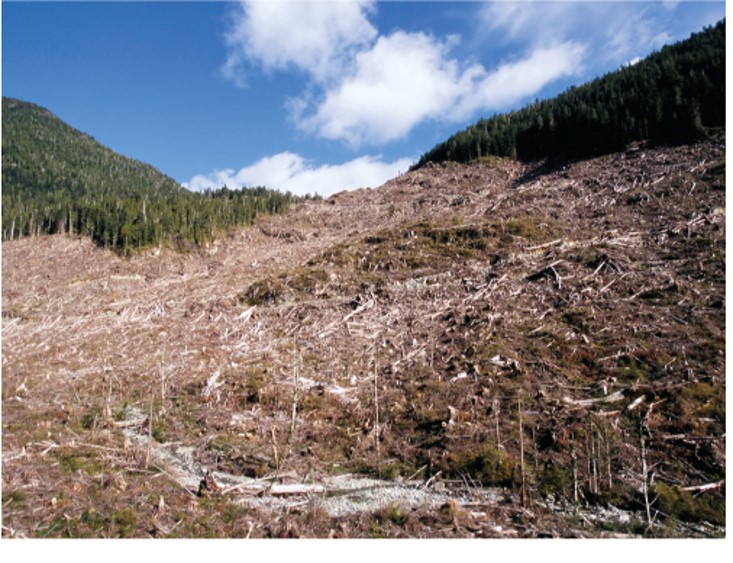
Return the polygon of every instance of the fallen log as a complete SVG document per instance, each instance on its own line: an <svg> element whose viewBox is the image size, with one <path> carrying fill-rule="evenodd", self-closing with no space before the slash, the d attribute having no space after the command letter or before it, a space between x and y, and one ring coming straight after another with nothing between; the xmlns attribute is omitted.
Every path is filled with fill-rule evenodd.
<svg viewBox="0 0 733 563"><path fill-rule="evenodd" d="M721 481L694 486L683 487L682 490L689 492L701 492L716 489L721 487L725 484L725 480L721 480Z"/></svg>
<svg viewBox="0 0 733 563"><path fill-rule="evenodd" d="M525 250L529 252L547 248L554 246L563 245L563 239L558 239L546 243L526 248Z"/></svg>
<svg viewBox="0 0 733 563"><path fill-rule="evenodd" d="M575 406L587 407L599 403L611 403L618 402L624 399L624 395L622 389L609 395L594 399L586 399L576 400L564 395L562 400L566 403Z"/></svg>
<svg viewBox="0 0 733 563"><path fill-rule="evenodd" d="M300 484L296 483L294 484L273 484L269 492L272 496L286 496L325 493L325 486L318 484Z"/></svg>

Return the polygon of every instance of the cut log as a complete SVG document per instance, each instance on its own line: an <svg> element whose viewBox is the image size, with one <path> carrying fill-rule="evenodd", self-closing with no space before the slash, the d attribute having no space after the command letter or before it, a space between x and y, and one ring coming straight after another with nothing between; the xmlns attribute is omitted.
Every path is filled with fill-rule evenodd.
<svg viewBox="0 0 733 563"><path fill-rule="evenodd" d="M575 400L567 396L563 397L563 401L569 405L586 407L599 403L612 403L620 401L624 399L623 391L619 390L609 395L594 399L587 399Z"/></svg>
<svg viewBox="0 0 733 563"><path fill-rule="evenodd" d="M318 484L295 484L273 484L269 492L272 496L287 496L311 494L325 493L325 486Z"/></svg>
<svg viewBox="0 0 733 563"><path fill-rule="evenodd" d="M725 480L721 480L721 481L694 486L683 487L682 490L690 492L701 492L716 489L721 487L725 484Z"/></svg>

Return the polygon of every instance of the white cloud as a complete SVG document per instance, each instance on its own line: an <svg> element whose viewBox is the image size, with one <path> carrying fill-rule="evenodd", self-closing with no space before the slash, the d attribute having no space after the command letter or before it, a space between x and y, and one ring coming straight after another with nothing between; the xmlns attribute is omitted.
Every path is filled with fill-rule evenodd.
<svg viewBox="0 0 733 563"><path fill-rule="evenodd" d="M463 104L463 114L467 115L475 110L488 107L494 109L504 109L521 100L539 91L550 82L560 77L576 74L581 67L585 50L585 46L572 42L567 42L554 47L537 49L528 57L516 62L504 64L486 76L466 94Z"/></svg>
<svg viewBox="0 0 733 563"><path fill-rule="evenodd" d="M568 42L552 48L538 49L522 60L506 63L489 73L481 64L464 65L448 55L455 41L442 41L426 34L398 32L379 38L374 47L357 55L353 73L327 92L313 113L304 117L301 103L300 127L323 138L344 140L356 147L364 143L381 144L405 137L417 124L429 119L457 122L480 110L501 110L536 93L551 81L574 73L582 62L583 48L578 44Z"/></svg>
<svg viewBox="0 0 733 563"><path fill-rule="evenodd" d="M643 12L628 13L623 19L617 15L606 20L606 43L603 48L606 59L618 61L631 57L640 53L645 54L650 51L661 47L665 44L671 42L672 37L658 26L654 20L647 18Z"/></svg>
<svg viewBox="0 0 733 563"><path fill-rule="evenodd" d="M641 2L570 1L562 2L545 2L514 1L510 2L492 2L481 5L479 20L489 32L487 36L493 41L522 44L532 49L554 45L571 39L588 43L589 54L599 60L619 64L635 55L644 54L669 42L671 38L663 29L665 25L664 19L659 19L657 11L651 11ZM673 1L662 4L669 11L674 11L679 3Z"/></svg>
<svg viewBox="0 0 733 563"><path fill-rule="evenodd" d="M388 35L379 35L368 19L375 9L375 1L363 0L350 2L276 2L244 1L234 10L227 40L229 56L223 72L241 84L244 66L255 64L267 71L297 68L310 78L301 95L284 100L285 109L299 129L322 138L344 141L356 149L364 144L377 146L403 138L426 119L454 123L471 117L473 112L505 109L535 94L552 80L572 74L581 62L583 51L578 43L562 42L530 50L523 59L507 63L492 71L475 62L463 61L451 55L461 40L456 36L438 38L425 33L397 30ZM529 15L512 8L499 22L504 26L512 14L524 21Z"/></svg>
<svg viewBox="0 0 733 563"><path fill-rule="evenodd" d="M544 43L546 38L550 34L556 35L566 27L568 16L572 15L572 7L569 3L561 2L489 2L481 6L480 21L491 31L499 31L505 41L515 40L520 36L524 37L529 36L537 43ZM527 34L528 30L532 34Z"/></svg>
<svg viewBox="0 0 733 563"><path fill-rule="evenodd" d="M231 188L262 186L291 192L297 195L317 193L325 197L342 190L363 187L376 187L403 172L413 163L412 159L404 158L391 162L385 162L379 157L363 156L341 164L330 164L314 166L301 156L290 152L284 152L263 158L251 165L238 170L230 169L215 171L207 175L196 175L184 186L194 191L200 191L210 188L216 189L225 185Z"/></svg>
<svg viewBox="0 0 733 563"><path fill-rule="evenodd" d="M471 77L481 72L476 66L461 71L457 61L447 58L449 45L425 34L398 32L380 38L373 47L358 54L355 58L354 71L327 92L312 115L303 118L301 124L303 129L324 138L345 140L355 147L364 143L379 144L401 138L423 119L436 116L450 108L460 93L471 81Z"/></svg>
<svg viewBox="0 0 733 563"><path fill-rule="evenodd" d="M259 63L266 71L286 69L291 66L307 73L318 81L327 81L340 72L344 65L353 55L355 51L369 44L378 34L366 17L373 10L374 0L363 0L319 2L291 2L254 0L241 2L234 7L231 16L231 27L225 38L230 52L223 68L225 76L242 83L246 73L243 67L249 62Z"/></svg>

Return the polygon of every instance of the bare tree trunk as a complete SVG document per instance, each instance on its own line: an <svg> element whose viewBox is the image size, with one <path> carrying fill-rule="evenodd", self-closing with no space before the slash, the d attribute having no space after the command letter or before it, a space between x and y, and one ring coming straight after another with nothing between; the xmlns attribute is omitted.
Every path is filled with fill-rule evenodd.
<svg viewBox="0 0 733 563"><path fill-rule="evenodd" d="M586 461L586 476L587 488L591 493L593 492L592 479L592 463L591 442L592 436L590 430L590 424L589 429L586 435L585 443Z"/></svg>
<svg viewBox="0 0 733 563"><path fill-rule="evenodd" d="M499 418L500 405L498 397L493 400L492 407L494 412L495 418L495 426L496 438L497 448L501 447L501 440Z"/></svg>
<svg viewBox="0 0 733 563"><path fill-rule="evenodd" d="M527 507L526 484L526 476L524 452L523 425L523 418L521 394L518 397L519 432L520 458L521 486L521 501L522 507Z"/></svg>
<svg viewBox="0 0 733 563"><path fill-rule="evenodd" d="M534 465L535 475L539 475L539 456L537 448L536 433L536 425L537 424L533 423L531 428L532 434L533 455L534 461Z"/></svg>
<svg viewBox="0 0 733 563"><path fill-rule="evenodd" d="M645 437L644 433L646 420L648 413L647 411L647 415L640 417L638 430L639 434L639 452L641 467L642 489L648 525L648 529L652 529L653 521L651 514L651 504L649 498L648 466L646 456Z"/></svg>
<svg viewBox="0 0 733 563"><path fill-rule="evenodd" d="M297 409L298 397L298 386L299 382L298 365L300 356L298 352L297 343L296 346L296 358L294 358L292 371L293 377L293 384L292 403L290 427L287 442L289 447L294 437L296 426Z"/></svg>
<svg viewBox="0 0 733 563"><path fill-rule="evenodd" d="M573 479L573 495L574 503L576 506L579 502L578 470L577 465L577 453L575 447L574 440L574 436L571 436L571 443L570 448L572 469Z"/></svg>
<svg viewBox="0 0 733 563"><path fill-rule="evenodd" d="M144 468L147 470L149 467L151 454L151 450L153 429L153 392L151 392L149 407L148 426L148 440L145 460L145 464Z"/></svg>
<svg viewBox="0 0 733 563"><path fill-rule="evenodd" d="M159 364L159 368L161 383L161 401L164 402L166 393L166 381L164 365L162 360Z"/></svg>
<svg viewBox="0 0 733 563"><path fill-rule="evenodd" d="M592 418L589 418L590 449L591 459L591 489L594 494L598 494L599 490L598 475L598 466L597 457L599 454L599 448L596 447L596 438L597 432L594 431Z"/></svg>
<svg viewBox="0 0 733 563"><path fill-rule="evenodd" d="M610 440L607 429L604 431L604 435L606 447L606 460L607 470L608 484L608 488L610 491L613 487L612 462L611 457Z"/></svg>
<svg viewBox="0 0 733 563"><path fill-rule="evenodd" d="M381 458L379 434L380 433L379 424L379 408L378 385L378 361L377 348L375 348L374 363L374 397L375 419L374 428L376 457L377 463L377 472L379 477L381 478ZM378 347L378 343L374 346Z"/></svg>
<svg viewBox="0 0 733 563"><path fill-rule="evenodd" d="M271 443L273 451L273 454L276 471L279 471L280 467L280 463L278 451L277 446L276 431L276 427L273 426L271 429Z"/></svg>
<svg viewBox="0 0 733 563"><path fill-rule="evenodd" d="M108 377L106 375L103 381L108 378L108 387L106 396L104 400L103 417L108 421L112 419L111 405L112 391L112 385L113 385L111 372Z"/></svg>

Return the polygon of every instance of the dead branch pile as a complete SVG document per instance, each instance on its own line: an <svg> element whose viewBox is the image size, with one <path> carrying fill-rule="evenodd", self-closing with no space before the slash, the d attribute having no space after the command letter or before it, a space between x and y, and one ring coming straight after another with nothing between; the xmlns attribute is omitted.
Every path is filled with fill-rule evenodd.
<svg viewBox="0 0 733 563"><path fill-rule="evenodd" d="M3 490L22 491L25 507L8 513L13 528L55 535L64 528L53 482L81 494L98 482L136 504L146 493L125 483L163 482L123 438L132 410L144 412L149 435L162 443L181 442L199 464L255 479L293 471L303 477L352 470L385 477L438 474L470 486L528 487L535 501L545 496L588 502L612 491L641 490L635 415L654 406L644 440L646 461L667 489L724 498L725 205L723 141L674 148L638 150L546 170L509 161L438 165L400 176L379 189L341 193L323 202L306 202L284 217L271 217L187 255L166 251L121 259L83 240L57 236L3 244ZM87 514L64 494L64 510ZM37 503L50 507L43 517L34 512Z"/></svg>

